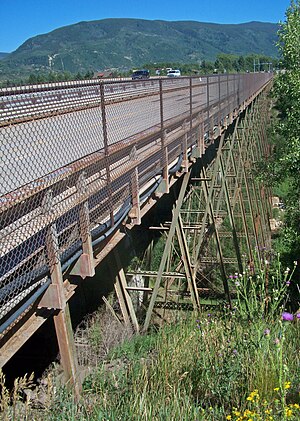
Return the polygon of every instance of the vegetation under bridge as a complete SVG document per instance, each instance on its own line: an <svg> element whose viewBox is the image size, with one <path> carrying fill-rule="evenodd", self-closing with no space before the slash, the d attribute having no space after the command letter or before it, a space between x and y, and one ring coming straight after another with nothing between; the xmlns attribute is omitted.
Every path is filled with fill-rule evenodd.
<svg viewBox="0 0 300 421"><path fill-rule="evenodd" d="M77 373L77 364L68 303L78 284L74 279L94 276L96 266L108 255L114 260L116 275L115 286L124 325L130 326L136 331L146 331L153 316L162 317L166 308L199 308L203 299L212 288L231 305L231 293L227 280L230 273L247 265L251 267L253 245L258 251L270 241L269 219L271 214L270 192L254 178L252 164L269 153L266 131L269 116L268 91L272 78L271 73L247 73L175 78L161 78L137 81L125 80L101 82L95 80L5 88L0 91L0 135L1 143L0 166L0 344L1 348L0 367L4 365L27 340L49 317L53 317L62 362L66 375L79 394L80 388ZM171 220L148 229L165 235L159 264L152 265L151 256L143 268L126 273L115 247L169 191L177 193ZM139 293L145 314L141 321L131 298L131 294ZM143 279L143 284L128 285L128 278Z"/></svg>

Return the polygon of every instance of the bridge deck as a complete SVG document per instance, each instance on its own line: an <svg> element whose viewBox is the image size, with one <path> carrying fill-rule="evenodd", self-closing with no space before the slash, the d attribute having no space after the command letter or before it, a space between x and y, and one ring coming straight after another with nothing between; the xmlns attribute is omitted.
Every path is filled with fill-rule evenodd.
<svg viewBox="0 0 300 421"><path fill-rule="evenodd" d="M113 246L118 237L118 227L126 219L127 223L139 224L142 216L153 203L153 192L167 193L177 171L185 172L193 159L205 154L206 148L256 96L272 77L266 73L206 76L201 78L153 79L146 81L88 82L12 88L0 91L0 325L0 343L6 351L12 333L19 332L23 315L43 297L40 308L63 309L68 297L60 286L62 275L74 263L73 274L84 277L93 275L95 266ZM17 348L15 335L13 351ZM0 365L7 361L7 355ZM20 337L19 345L24 342Z"/></svg>

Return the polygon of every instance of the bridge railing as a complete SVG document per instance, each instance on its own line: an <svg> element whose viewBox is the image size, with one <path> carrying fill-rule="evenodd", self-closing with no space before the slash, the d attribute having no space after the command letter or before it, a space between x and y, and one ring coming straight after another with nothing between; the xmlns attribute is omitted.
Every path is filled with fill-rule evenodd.
<svg viewBox="0 0 300 421"><path fill-rule="evenodd" d="M36 301L48 287L58 264L63 273L84 255L89 261L72 272L84 276L92 274L92 249L104 247L109 237L127 216L134 223L140 223L142 206L159 185L162 192L167 192L170 176L181 169L186 171L190 155L200 156L205 150L205 144L209 144L231 121L235 114L245 107L273 76L267 73L232 74L184 78L165 78L142 81L121 81L103 82L95 81L2 89L0 95L0 335L5 333Z"/></svg>

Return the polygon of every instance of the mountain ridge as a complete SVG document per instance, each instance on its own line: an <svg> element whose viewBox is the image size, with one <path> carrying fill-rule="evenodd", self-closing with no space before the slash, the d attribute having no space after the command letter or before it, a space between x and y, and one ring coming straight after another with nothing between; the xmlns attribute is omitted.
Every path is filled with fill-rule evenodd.
<svg viewBox="0 0 300 421"><path fill-rule="evenodd" d="M276 45L278 25L273 23L255 21L238 24L225 24L191 21L177 21L151 20L128 18L110 18L100 20L84 21L54 29L53 31L30 38L21 45L13 52L1 59L0 73L26 73L60 71L78 72L108 68L128 69L134 67L138 67L148 62L199 62L203 60L215 60L219 53L240 55L253 54L263 54L267 56L277 57Z"/></svg>
<svg viewBox="0 0 300 421"><path fill-rule="evenodd" d="M9 53L5 52L0 52L0 60L7 56Z"/></svg>

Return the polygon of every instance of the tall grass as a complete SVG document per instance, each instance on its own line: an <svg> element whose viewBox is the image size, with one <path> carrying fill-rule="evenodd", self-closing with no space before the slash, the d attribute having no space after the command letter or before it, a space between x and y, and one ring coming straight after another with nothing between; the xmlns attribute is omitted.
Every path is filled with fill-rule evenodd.
<svg viewBox="0 0 300 421"><path fill-rule="evenodd" d="M26 402L26 419L45 420L137 420L146 421L179 420L193 421L250 420L279 421L300 419L300 357L299 353L300 335L300 318L291 314L287 317L282 317L291 283L291 271L269 266L269 262L264 262L256 273L234 274L229 280L235 285L237 296L233 310L225 306L223 311L182 314L179 322L168 325L146 336L137 336L112 349L106 358L84 381L81 401L77 404L68 390L55 384L55 378L48 384L51 390L48 394L51 398L46 406L37 408L34 402ZM13 407L17 400L2 384L2 412L9 419L23 419L13 417Z"/></svg>

